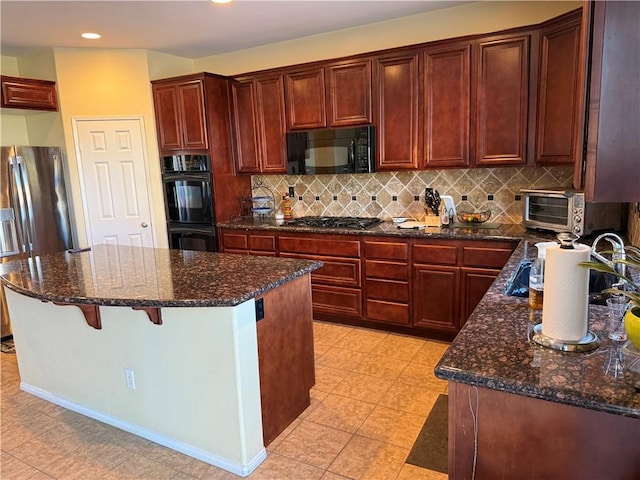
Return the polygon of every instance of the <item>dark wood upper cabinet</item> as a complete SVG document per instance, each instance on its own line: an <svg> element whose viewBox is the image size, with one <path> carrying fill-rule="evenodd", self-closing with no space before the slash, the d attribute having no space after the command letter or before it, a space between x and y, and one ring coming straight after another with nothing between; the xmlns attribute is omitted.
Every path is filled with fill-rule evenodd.
<svg viewBox="0 0 640 480"><path fill-rule="evenodd" d="M262 173L287 173L286 143L285 139L286 121L283 80L282 75L257 77L255 83L259 109L262 114L259 118L259 134L261 149Z"/></svg>
<svg viewBox="0 0 640 480"><path fill-rule="evenodd" d="M283 79L282 75L264 75L241 80L232 85L233 113L236 150L236 160L239 173L286 173L285 113Z"/></svg>
<svg viewBox="0 0 640 480"><path fill-rule="evenodd" d="M253 78L246 81L238 81L232 85L232 95L237 167L239 173L256 173L260 172L260 157L257 134L258 136L257 105Z"/></svg>
<svg viewBox="0 0 640 480"><path fill-rule="evenodd" d="M44 80L22 78L1 75L1 107L6 108L16 108L33 110L56 111L58 110L57 96L55 82Z"/></svg>
<svg viewBox="0 0 640 480"><path fill-rule="evenodd" d="M202 79L153 84L153 93L160 151L195 150L204 150L208 149L207 130L207 123L205 115L204 95Z"/></svg>
<svg viewBox="0 0 640 480"><path fill-rule="evenodd" d="M603 202L640 202L640 90L639 86L640 70L640 2L584 2L583 41L589 47L588 38L591 31L592 43L585 53L583 67L590 65L588 72L588 93L586 99L586 151L583 162L577 164L574 179L574 186L584 189L586 201Z"/></svg>
<svg viewBox="0 0 640 480"><path fill-rule="evenodd" d="M575 144L577 129L581 122L582 112L577 108L580 96L584 95L579 76L581 11L579 10L543 24L541 35L541 51L536 138L536 165L550 165L573 164L576 156L576 150L582 146Z"/></svg>
<svg viewBox="0 0 640 480"><path fill-rule="evenodd" d="M418 169L418 112L419 70L418 63L419 53L412 52L407 54L384 57L379 57L375 62L375 89L374 97L377 101L376 110L377 138L377 170L387 170Z"/></svg>
<svg viewBox="0 0 640 480"><path fill-rule="evenodd" d="M300 130L331 127L342 127L372 123L371 60L357 60L353 61L326 64L298 71L285 72L287 124L288 130Z"/></svg>
<svg viewBox="0 0 640 480"><path fill-rule="evenodd" d="M159 152L161 156L181 154L205 154L209 156L213 183L213 205L216 222L225 222L238 215L245 198L251 196L251 177L236 174L237 167L234 161L233 134L233 118L230 110L232 103L232 79L222 76L203 72L177 77L155 80L151 82L154 101Z"/></svg>
<svg viewBox="0 0 640 480"><path fill-rule="evenodd" d="M328 117L330 127L336 127L368 124L372 123L371 60L366 60L332 65L327 67Z"/></svg>
<svg viewBox="0 0 640 480"><path fill-rule="evenodd" d="M287 116L287 130L300 130L318 128L323 128L327 126L326 118L325 81L324 68L319 67L302 71L285 73L285 92Z"/></svg>
<svg viewBox="0 0 640 480"><path fill-rule="evenodd" d="M468 167L470 163L470 145L472 93L471 62L472 54L472 43L467 42L432 48L427 48L424 53L424 114L423 118L424 158L424 167L429 168L452 167Z"/></svg>
<svg viewBox="0 0 640 480"><path fill-rule="evenodd" d="M529 63L530 35L516 35L478 41L476 116L476 135L475 164L481 166L506 165L521 165L527 163L527 149L529 102Z"/></svg>

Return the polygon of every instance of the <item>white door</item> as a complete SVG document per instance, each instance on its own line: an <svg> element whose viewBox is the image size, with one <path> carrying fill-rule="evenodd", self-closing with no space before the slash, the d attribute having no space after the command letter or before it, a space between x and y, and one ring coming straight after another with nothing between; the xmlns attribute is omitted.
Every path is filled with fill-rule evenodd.
<svg viewBox="0 0 640 480"><path fill-rule="evenodd" d="M111 120L75 120L76 132L76 142L82 187L88 238L92 245L100 243L137 246L153 246L153 239L143 139L140 119L115 119Z"/></svg>

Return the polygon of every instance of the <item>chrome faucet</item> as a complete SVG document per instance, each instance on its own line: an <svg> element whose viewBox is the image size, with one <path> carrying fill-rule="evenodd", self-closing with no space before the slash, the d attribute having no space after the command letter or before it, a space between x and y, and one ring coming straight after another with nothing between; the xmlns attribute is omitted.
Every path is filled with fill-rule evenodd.
<svg viewBox="0 0 640 480"><path fill-rule="evenodd" d="M613 284L612 287L624 288L626 269L624 263L616 263L617 260L625 260L626 256L625 257L624 242L619 235L612 233L604 233L595 238L591 248L591 256L601 262L611 267L622 277L620 282ZM612 245L613 249L611 256L609 260L596 250L597 244L602 239L606 240Z"/></svg>

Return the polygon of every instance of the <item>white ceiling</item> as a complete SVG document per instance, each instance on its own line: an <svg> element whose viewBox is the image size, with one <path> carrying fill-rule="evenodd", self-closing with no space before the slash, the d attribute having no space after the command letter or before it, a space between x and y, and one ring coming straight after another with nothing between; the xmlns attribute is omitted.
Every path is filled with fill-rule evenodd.
<svg viewBox="0 0 640 480"><path fill-rule="evenodd" d="M470 1L399 0L389 1L344 0L322 1L291 0L287 1L255 0L235 0L232 4L216 5L207 0L77 1L60 1L0 0L0 55L19 56L49 47L124 48L148 49L188 58L199 58L391 19L459 5ZM81 39L80 34L88 31L100 33L103 38L92 41Z"/></svg>

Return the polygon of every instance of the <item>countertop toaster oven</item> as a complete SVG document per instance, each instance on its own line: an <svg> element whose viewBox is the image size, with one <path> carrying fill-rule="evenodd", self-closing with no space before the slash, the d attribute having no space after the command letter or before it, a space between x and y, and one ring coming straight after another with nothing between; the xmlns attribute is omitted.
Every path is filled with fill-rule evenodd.
<svg viewBox="0 0 640 480"><path fill-rule="evenodd" d="M597 231L614 231L623 229L624 221L624 209L622 203L593 203L585 201L584 193L578 190L549 188L550 189L523 189L523 225L528 228L561 232L572 232L582 236L588 235Z"/></svg>

